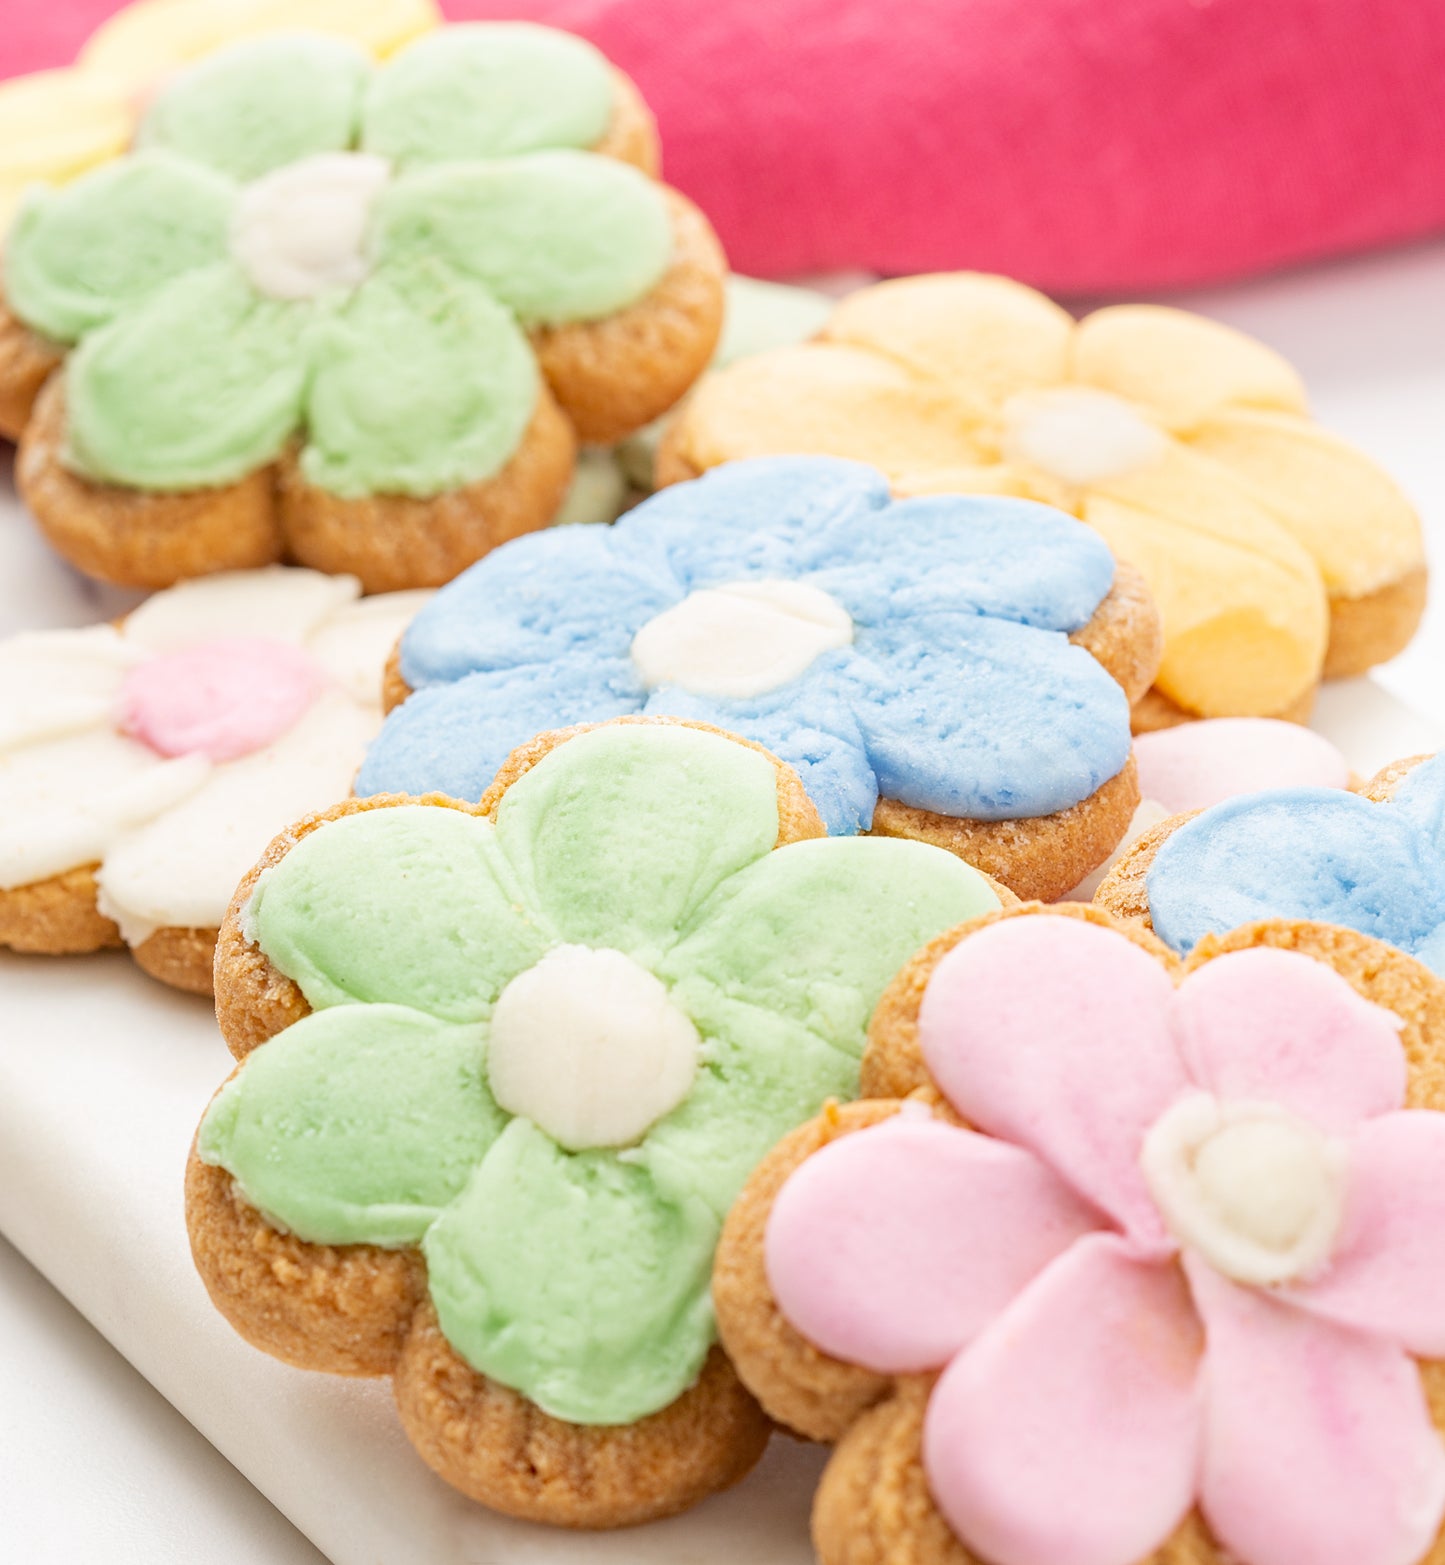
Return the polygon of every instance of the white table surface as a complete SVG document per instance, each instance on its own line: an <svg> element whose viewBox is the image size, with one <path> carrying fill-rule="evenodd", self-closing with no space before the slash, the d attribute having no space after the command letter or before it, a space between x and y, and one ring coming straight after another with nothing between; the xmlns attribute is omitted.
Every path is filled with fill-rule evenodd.
<svg viewBox="0 0 1445 1565"><path fill-rule="evenodd" d="M38 1565L66 1565L88 1559L155 1565L316 1565L322 1556L11 1248L0 1240L0 1557ZM1304 373L1320 418L1365 447L1392 470L1423 510L1437 570L1445 568L1445 242L1177 300L1256 333L1285 353ZM27 529L0 528L0 633L42 624L82 624L126 605L124 596L97 592L55 564ZM1442 591L1413 647L1376 677L1405 702L1445 723L1445 595Z"/></svg>

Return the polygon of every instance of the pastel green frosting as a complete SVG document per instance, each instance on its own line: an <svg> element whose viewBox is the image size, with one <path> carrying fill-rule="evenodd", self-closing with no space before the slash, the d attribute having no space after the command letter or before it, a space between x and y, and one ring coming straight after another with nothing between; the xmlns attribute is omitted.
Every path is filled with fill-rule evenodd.
<svg viewBox="0 0 1445 1565"><path fill-rule="evenodd" d="M420 255L380 266L338 310L326 317L317 330L307 408L308 443L301 456L302 473L311 483L348 499L383 492L423 497L463 486L500 470L520 443L536 407L540 378L530 347L513 318L489 293L433 256Z"/></svg>
<svg viewBox="0 0 1445 1565"><path fill-rule="evenodd" d="M424 36L404 50L374 79L363 109L363 142L367 149L403 164L492 158L557 147L590 148L603 137L612 116L616 90L609 63L595 48L573 35L526 23L459 24Z"/></svg>
<svg viewBox="0 0 1445 1565"><path fill-rule="evenodd" d="M351 1243L360 1235L386 1247L418 1243L441 1213L464 1189L478 1161L506 1124L485 1083L483 1033L480 1027L448 1025L413 1009L378 1004L318 1011L288 1031L285 1049L262 1049L244 1077L223 1087L203 1122L198 1151L206 1160L234 1160L248 1168L247 1193L260 1209L318 1243ZM273 1159L276 1147L285 1147L284 1160Z"/></svg>
<svg viewBox="0 0 1445 1565"><path fill-rule="evenodd" d="M577 149L597 142L613 113L611 67L589 44L546 28L514 23L452 26L425 37L377 70L348 42L297 34L239 43L178 74L155 99L139 132L143 150L26 203L6 243L5 298L20 320L55 341L81 344L68 369L68 462L87 478L161 492L227 485L271 461L300 433L306 480L346 499L386 493L424 498L492 478L514 456L534 414L541 380L524 326L604 318L644 297L668 266L673 241L662 191L633 168ZM260 295L228 255L238 184L317 153L359 149L394 160L394 178L372 210L366 249L373 270L359 286L286 303Z"/></svg>
<svg viewBox="0 0 1445 1565"><path fill-rule="evenodd" d="M74 465L93 478L154 491L178 490L234 482L276 458L299 423L306 384L306 357L301 348L309 317L303 307L258 297L232 263L220 262L180 278L85 338L69 359L66 372L69 454Z"/></svg>
<svg viewBox="0 0 1445 1565"><path fill-rule="evenodd" d="M668 268L672 246L671 220L657 184L629 165L579 152L549 151L495 162L450 164L418 172L392 186L379 200L375 217L378 254L438 254L463 273L484 284L525 323L589 320L608 316L648 293Z"/></svg>
<svg viewBox="0 0 1445 1565"><path fill-rule="evenodd" d="M372 71L364 51L343 39L297 33L244 41L210 57L181 73L148 110L137 135L138 146L159 146L246 181L314 153L345 150L355 144L363 95Z"/></svg>
<svg viewBox="0 0 1445 1565"><path fill-rule="evenodd" d="M4 285L7 304L22 321L56 342L71 343L148 298L168 282L224 257L235 190L231 180L167 152L150 152L118 160L65 187L35 189L22 205L5 242Z"/></svg>
<svg viewBox="0 0 1445 1565"><path fill-rule="evenodd" d="M926 845L878 838L816 840L777 849L776 771L766 756L720 736L682 727L612 724L562 744L509 788L493 822L440 806L397 806L347 816L306 836L258 882L245 928L277 967L297 980L315 1012L253 1053L207 1114L198 1145L272 1221L315 1243L421 1244L442 1332L467 1363L569 1422L624 1425L669 1404L692 1383L715 1337L707 1284L720 1223L746 1176L773 1144L831 1097L854 1095L867 1024L881 991L912 952L940 931L998 905L985 880L957 858ZM690 1095L627 1150L567 1153L527 1120L506 1120L485 1088L488 1023L498 993L545 951L565 942L619 948L659 976L703 1038L703 1059Z"/></svg>

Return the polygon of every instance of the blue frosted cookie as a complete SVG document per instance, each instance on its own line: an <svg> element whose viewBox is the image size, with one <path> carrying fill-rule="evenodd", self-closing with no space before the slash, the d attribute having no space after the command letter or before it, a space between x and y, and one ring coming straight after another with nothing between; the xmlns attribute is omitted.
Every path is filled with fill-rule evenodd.
<svg viewBox="0 0 1445 1565"><path fill-rule="evenodd" d="M398 673L410 696L389 718L358 776L358 793L439 791L476 801L510 751L540 731L638 713L700 720L764 744L797 770L831 834L874 832L932 840L959 852L1024 895L1060 895L1103 859L1122 836L1137 798L1130 744L1130 700L1148 686L1158 654L1158 621L1148 597L1090 528L1051 508L1014 498L938 496L894 502L878 472L829 457L741 461L661 492L608 528L577 526L529 536L503 546L443 589L403 636Z"/></svg>
<svg viewBox="0 0 1445 1565"><path fill-rule="evenodd" d="M1097 900L1112 911L1146 915L1155 932L1178 953L1187 954L1208 934L1219 935L1261 919L1285 919L1335 924L1389 943L1445 975L1445 755L1387 767L1360 795L1327 788L1281 788L1234 798L1180 822L1167 823L1145 838L1100 888Z"/></svg>

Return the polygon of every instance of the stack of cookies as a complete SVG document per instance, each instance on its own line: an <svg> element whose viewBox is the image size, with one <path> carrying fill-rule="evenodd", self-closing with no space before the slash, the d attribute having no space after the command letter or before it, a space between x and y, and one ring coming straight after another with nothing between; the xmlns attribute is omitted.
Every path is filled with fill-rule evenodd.
<svg viewBox="0 0 1445 1565"><path fill-rule="evenodd" d="M1299 376L1266 346L1204 318L1150 304L1072 315L1015 281L966 273L895 279L834 298L731 279L705 215L659 180L657 133L636 88L587 43L521 22L436 26L425 6L373 4L309 30L194 37L116 112L135 119L15 208L0 265L0 430L17 442L17 489L49 545L91 579L147 593L114 620L0 641L0 943L38 959L125 947L148 976L210 1003L235 1064L197 1128L184 1186L191 1250L213 1303L256 1348L306 1370L387 1378L418 1457L479 1505L561 1528L651 1523L745 1479L776 1430L836 1446L811 1507L823 1565L1435 1565L1445 1547L1445 758L1405 756L1368 781L1307 722L1321 681L1363 674L1409 642L1426 600L1420 521L1387 473L1311 418Z"/></svg>

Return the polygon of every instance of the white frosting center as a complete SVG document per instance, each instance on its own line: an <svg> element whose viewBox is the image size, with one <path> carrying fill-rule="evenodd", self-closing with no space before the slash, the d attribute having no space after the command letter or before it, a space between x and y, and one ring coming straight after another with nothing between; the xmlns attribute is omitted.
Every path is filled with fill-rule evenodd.
<svg viewBox="0 0 1445 1565"><path fill-rule="evenodd" d="M1265 1286L1300 1279L1319 1269L1329 1258L1343 1218L1346 1168L1346 1150L1307 1121L1272 1103L1225 1102L1199 1091L1174 1104L1151 1128L1142 1147L1141 1164L1148 1186L1171 1233L1222 1274L1243 1284Z"/></svg>
<svg viewBox="0 0 1445 1565"><path fill-rule="evenodd" d="M1023 393L1012 398L1004 405L1003 454L1010 463L1034 468L1071 487L1084 487L1119 477L1161 459L1166 449L1166 435L1127 402L1106 392L1080 387L1064 387Z"/></svg>
<svg viewBox="0 0 1445 1565"><path fill-rule="evenodd" d="M383 158L361 153L322 153L291 163L253 182L242 191L233 220L230 242L233 255L261 293L283 300L310 298L332 289L357 287L369 272L365 241L372 205L390 178L390 165Z"/></svg>
<svg viewBox="0 0 1445 1565"><path fill-rule="evenodd" d="M699 1061L700 1038L690 1019L674 1004L661 981L618 950L564 944L512 980L500 994L493 1014L488 1059L491 1090L501 1108L531 1121L564 1148L623 1147L636 1143L656 1121L682 1102L691 1087Z"/></svg>
<svg viewBox="0 0 1445 1565"><path fill-rule="evenodd" d="M798 677L824 652L851 644L854 635L851 617L831 596L815 587L787 579L761 579L695 591L677 605L654 617L637 632L631 647L633 661L648 688L672 684L694 693L743 699L771 691Z"/></svg>

